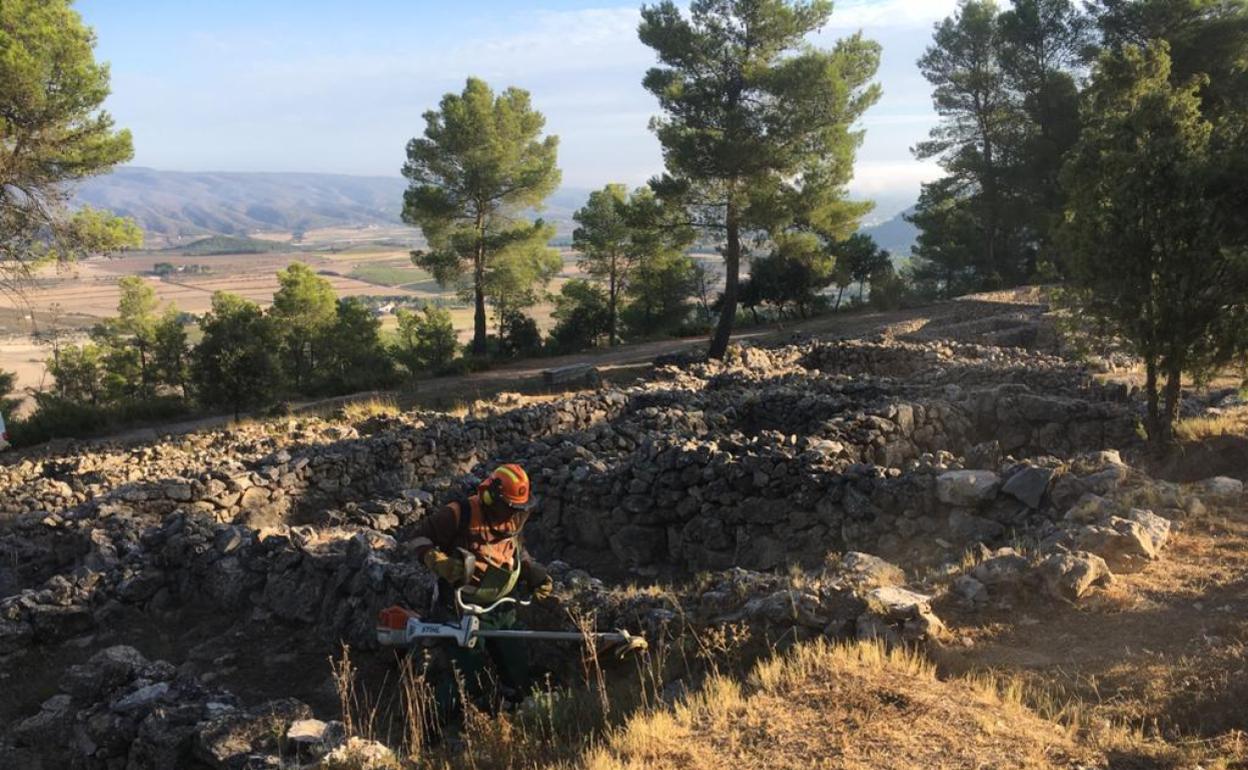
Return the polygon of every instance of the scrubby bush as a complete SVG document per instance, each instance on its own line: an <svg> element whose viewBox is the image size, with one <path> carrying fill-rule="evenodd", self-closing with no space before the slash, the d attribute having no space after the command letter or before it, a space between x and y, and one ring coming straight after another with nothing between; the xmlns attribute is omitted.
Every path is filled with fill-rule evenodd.
<svg viewBox="0 0 1248 770"><path fill-rule="evenodd" d="M413 312L402 308L397 312L398 325L397 338L391 349L392 354L399 364L405 368L412 379L422 374L439 373L446 369L454 358L458 346L450 312L427 304L421 311Z"/></svg>
<svg viewBox="0 0 1248 770"><path fill-rule="evenodd" d="M13 446L24 447L63 437L84 438L102 434L136 424L165 421L185 416L191 412L185 400L175 396L159 396L142 400L129 400L115 404L102 406L70 400L49 392L35 394L36 410L26 417L12 420L8 426Z"/></svg>
<svg viewBox="0 0 1248 770"><path fill-rule="evenodd" d="M556 299L556 309L553 314L557 322L550 335L549 345L554 352L569 353L597 346L605 341L610 342L612 322L610 302L607 292L602 288L580 278L565 283Z"/></svg>
<svg viewBox="0 0 1248 770"><path fill-rule="evenodd" d="M500 322L500 335L497 341L497 348L500 356L507 358L523 358L535 356L541 352L542 343L540 331L535 320L518 310L508 310L503 312Z"/></svg>
<svg viewBox="0 0 1248 770"><path fill-rule="evenodd" d="M380 337L380 322L363 302L355 298L344 298L338 302L335 323L326 330L320 345L321 359L318 363L315 380L320 392L336 395L377 388L389 387L396 382L394 361L390 357Z"/></svg>

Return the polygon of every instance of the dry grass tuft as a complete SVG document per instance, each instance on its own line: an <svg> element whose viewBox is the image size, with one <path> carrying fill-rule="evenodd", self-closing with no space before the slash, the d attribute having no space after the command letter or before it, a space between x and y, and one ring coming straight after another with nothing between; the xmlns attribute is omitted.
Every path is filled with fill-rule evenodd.
<svg viewBox="0 0 1248 770"><path fill-rule="evenodd" d="M1175 422L1174 431L1177 439L1185 443L1192 443L1224 436L1248 436L1248 409L1243 407L1216 415L1183 419Z"/></svg>
<svg viewBox="0 0 1248 770"><path fill-rule="evenodd" d="M393 417L400 414L401 410L397 402L392 397L373 397L366 400L354 401L344 404L341 408L342 419L352 424L362 422L371 418L382 416L387 417Z"/></svg>
<svg viewBox="0 0 1248 770"><path fill-rule="evenodd" d="M835 645L817 640L758 664L743 685L725 676L712 676L702 689L671 708L636 715L573 766L604 770L631 770L650 766L718 770L725 766L791 768L960 767L1049 768L1097 758L1077 746L1070 732L1022 707L1019 692L1002 693L996 683L963 679L946 682L936 679L933 665L918 653L871 644Z"/></svg>

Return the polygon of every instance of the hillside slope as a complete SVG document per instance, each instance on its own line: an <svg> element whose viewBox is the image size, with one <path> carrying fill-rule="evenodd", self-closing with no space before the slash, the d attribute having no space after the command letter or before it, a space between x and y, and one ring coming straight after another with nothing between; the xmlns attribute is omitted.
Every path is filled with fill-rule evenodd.
<svg viewBox="0 0 1248 770"><path fill-rule="evenodd" d="M888 250L892 255L895 261L908 258L919 233L918 228L908 221L905 217L913 213L915 208L911 207L888 220L877 225L863 228L863 232L871 236L881 248Z"/></svg>
<svg viewBox="0 0 1248 770"><path fill-rule="evenodd" d="M106 209L135 219L148 234L171 243L206 235L244 235L257 232L285 232L332 227L372 226L399 227L403 193L408 183L402 178L309 173L176 172L139 167L121 167L109 175L88 180L78 189L75 203ZM555 223L560 236L571 236L571 213L583 203L587 192L567 187L552 195L541 215Z"/></svg>
<svg viewBox="0 0 1248 770"><path fill-rule="evenodd" d="M123 167L108 175L88 180L78 191L75 201L134 218L146 232L173 238L211 234L242 235L258 231L284 231L346 225L398 225L405 180L397 178L291 173L211 173L162 171L138 167Z"/></svg>
<svg viewBox="0 0 1248 770"><path fill-rule="evenodd" d="M634 768L663 767L714 770L728 766L784 768L835 768L928 767L1056 768L1097 763L1092 751L1078 747L1064 729L1001 697L995 689L961 680L943 682L920 656L899 652L885 653L879 645L833 646L818 641L758 665L745 685L719 677L675 708L636 716L581 765L594 770L630 770Z"/></svg>

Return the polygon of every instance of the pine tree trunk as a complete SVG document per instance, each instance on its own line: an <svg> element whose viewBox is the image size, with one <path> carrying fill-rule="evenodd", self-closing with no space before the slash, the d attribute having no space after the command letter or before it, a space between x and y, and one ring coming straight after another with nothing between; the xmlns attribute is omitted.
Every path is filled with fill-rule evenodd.
<svg viewBox="0 0 1248 770"><path fill-rule="evenodd" d="M983 186L988 208L986 220L986 236L985 241L986 253L985 257L987 262L985 268L990 274L996 270L996 247L998 208L998 193L994 169L993 146L991 142L985 139L984 144L984 157L986 168L986 174Z"/></svg>
<svg viewBox="0 0 1248 770"><path fill-rule="evenodd" d="M484 246L482 245L474 262L474 298L475 302L474 319L474 334L472 349L474 354L484 356L487 351L487 320L484 290Z"/></svg>
<svg viewBox="0 0 1248 770"><path fill-rule="evenodd" d="M1167 368L1167 378L1165 392L1165 410L1163 418L1162 443L1168 446L1174 442L1174 427L1178 418L1182 392L1182 362L1169 362Z"/></svg>
<svg viewBox="0 0 1248 770"><path fill-rule="evenodd" d="M1147 405L1146 424L1146 431L1151 441L1160 441L1161 427L1159 409L1158 376L1156 359L1151 354L1146 357L1146 381L1145 385Z"/></svg>
<svg viewBox="0 0 1248 770"><path fill-rule="evenodd" d="M720 314L707 357L713 359L722 360L727 350L734 324L739 286L739 270L741 253L740 228L736 203L731 197L727 205L726 220L727 241L725 252L726 282Z"/></svg>
<svg viewBox="0 0 1248 770"><path fill-rule="evenodd" d="M485 237L486 233L485 208L483 203L478 200L476 210L475 229L477 240L473 263L474 298L475 302L474 319L474 334L471 351L476 355L483 356L487 353L487 321L484 290L484 276L486 253Z"/></svg>
<svg viewBox="0 0 1248 770"><path fill-rule="evenodd" d="M617 305L618 287L617 272L613 258L611 275L610 276L609 299L609 316L608 323L609 345L611 347L618 345L617 330Z"/></svg>

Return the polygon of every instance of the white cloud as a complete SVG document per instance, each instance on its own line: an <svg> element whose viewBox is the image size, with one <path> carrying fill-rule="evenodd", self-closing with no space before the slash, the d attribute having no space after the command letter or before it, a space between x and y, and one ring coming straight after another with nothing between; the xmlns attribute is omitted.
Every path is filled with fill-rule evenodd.
<svg viewBox="0 0 1248 770"><path fill-rule="evenodd" d="M900 126L918 125L929 126L937 122L938 118L932 111L925 113L901 114L884 114L876 115L869 113L862 118L861 122L864 127Z"/></svg>
<svg viewBox="0 0 1248 770"><path fill-rule="evenodd" d="M921 184L938 178L942 172L938 165L932 162L859 162L855 168L855 176L849 187L855 194L864 195L892 194L913 191L916 195Z"/></svg>
<svg viewBox="0 0 1248 770"><path fill-rule="evenodd" d="M841 0L835 3L829 29L883 28L912 27L919 26L926 27L952 14L957 6L957 0Z"/></svg>

